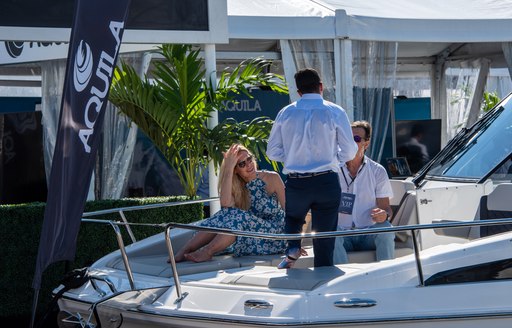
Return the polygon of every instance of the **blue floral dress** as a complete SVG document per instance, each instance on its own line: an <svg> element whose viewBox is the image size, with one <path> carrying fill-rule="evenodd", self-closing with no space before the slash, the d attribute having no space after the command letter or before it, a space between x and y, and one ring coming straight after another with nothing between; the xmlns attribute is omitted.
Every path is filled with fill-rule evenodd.
<svg viewBox="0 0 512 328"><path fill-rule="evenodd" d="M265 189L266 183L257 176L257 178L247 183L246 187L250 192L251 202L251 206L248 211L232 207L225 207L216 213L211 217L204 220L200 225L203 226L245 231L278 234L284 233L284 211L279 205L276 194L269 195ZM282 240L275 240L245 237L237 237L236 241L227 249L235 255L233 256L254 255L263 255L284 253L286 248L286 242Z"/></svg>

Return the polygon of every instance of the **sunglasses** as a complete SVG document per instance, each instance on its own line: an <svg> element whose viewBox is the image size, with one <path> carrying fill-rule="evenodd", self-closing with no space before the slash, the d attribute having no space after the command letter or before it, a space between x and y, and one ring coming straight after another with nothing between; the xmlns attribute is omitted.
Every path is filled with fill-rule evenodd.
<svg viewBox="0 0 512 328"><path fill-rule="evenodd" d="M244 168L247 164L247 162L251 162L253 160L253 156L251 155L249 155L246 159L241 161L237 163L237 166L240 168Z"/></svg>
<svg viewBox="0 0 512 328"><path fill-rule="evenodd" d="M357 135L356 134L353 138L356 143L360 143L362 141L367 139L364 139Z"/></svg>

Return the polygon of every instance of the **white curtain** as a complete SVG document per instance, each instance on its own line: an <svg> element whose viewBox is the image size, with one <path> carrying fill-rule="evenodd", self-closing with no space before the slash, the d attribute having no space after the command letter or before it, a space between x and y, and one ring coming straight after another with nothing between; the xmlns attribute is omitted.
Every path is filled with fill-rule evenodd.
<svg viewBox="0 0 512 328"><path fill-rule="evenodd" d="M408 75L404 74L401 76L396 76L395 84L393 92L394 96L403 96L409 98L422 98L431 96L431 91L432 83L429 70L424 72L416 72Z"/></svg>
<svg viewBox="0 0 512 328"><path fill-rule="evenodd" d="M508 94L512 92L512 80L508 68L491 68L487 80L485 90L488 92L496 93L500 100L501 99L505 98Z"/></svg>
<svg viewBox="0 0 512 328"><path fill-rule="evenodd" d="M325 99L335 103L336 102L334 89L335 83L334 56L334 43L332 39L327 40L282 40L281 45L285 75L286 80L290 91L290 97L291 101L296 101L299 97L296 91L297 89L295 84L294 75L298 70L309 67L317 70L321 77L324 89L323 95Z"/></svg>
<svg viewBox="0 0 512 328"><path fill-rule="evenodd" d="M508 68L510 77L512 78L512 42L506 42L502 43L502 50L504 54L505 59L507 63Z"/></svg>
<svg viewBox="0 0 512 328"><path fill-rule="evenodd" d="M368 157L380 162L391 114L393 97L392 92L397 62L397 42L378 42L352 41L353 63L352 77L354 88L354 120L369 120L373 127L374 137L368 153ZM290 91L290 97L292 101L297 100L296 88L293 76L297 70L307 67L314 68L320 73L324 87L324 98L336 103L335 87L336 77L334 57L334 40L282 40L281 45L285 75Z"/></svg>
<svg viewBox="0 0 512 328"><path fill-rule="evenodd" d="M137 135L137 126L127 117L109 102L106 108L103 131L103 145L99 152L101 155L99 169L100 176L99 181L100 199L118 199L122 197L127 186L129 175L132 165L134 149ZM146 73L151 58L150 55L142 53L120 55L120 59L136 69L141 77Z"/></svg>
<svg viewBox="0 0 512 328"><path fill-rule="evenodd" d="M353 71L352 75L354 90L354 120L366 120L372 125L373 131L372 141L366 154L375 161L380 162L383 151L389 123L392 115L393 99L393 88L395 80L397 61L397 52L398 44L394 42L360 41L352 41L353 61Z"/></svg>
<svg viewBox="0 0 512 328"><path fill-rule="evenodd" d="M131 169L134 147L137 134L137 126L131 123L131 120L123 114L119 112L117 108L108 102L106 109L104 121L103 145L100 151L101 155L100 178L101 199L118 199L122 197L128 181L128 173Z"/></svg>
<svg viewBox="0 0 512 328"><path fill-rule="evenodd" d="M97 179L100 199L118 199L123 195L131 165L137 130L136 124L131 124L128 119L109 103L106 108L103 132L103 143L99 150L100 158L97 173L100 177ZM42 85L42 103L41 108L42 114L44 159L47 182L49 179L58 126L66 66L66 60L56 60L41 63ZM143 53L133 55L123 55L120 57L134 66L138 64L142 71L147 65Z"/></svg>
<svg viewBox="0 0 512 328"><path fill-rule="evenodd" d="M66 60L54 60L52 61L46 61L41 63L42 95L41 105L42 117L41 121L43 133L43 149L46 179L48 182L50 177L51 165L55 144L62 98L66 65Z"/></svg>
<svg viewBox="0 0 512 328"><path fill-rule="evenodd" d="M446 129L445 133L447 141L454 137L461 129L474 123L478 117L480 112L480 106L487 77L489 70L489 61L486 59L477 59L470 61L463 61L446 63L448 67L444 70L444 81L446 96L446 111L445 115L446 125Z"/></svg>

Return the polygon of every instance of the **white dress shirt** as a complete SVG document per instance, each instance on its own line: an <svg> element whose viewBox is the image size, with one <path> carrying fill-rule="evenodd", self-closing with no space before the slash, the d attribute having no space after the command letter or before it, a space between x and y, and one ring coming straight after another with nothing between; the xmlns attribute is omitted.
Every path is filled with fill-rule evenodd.
<svg viewBox="0 0 512 328"><path fill-rule="evenodd" d="M321 95L316 93L309 93L303 95L299 100L283 108L278 114L272 128L267 147L267 155L270 159L284 163L283 174L294 173L319 172L330 170L339 172L338 162L345 162L354 158L358 149L357 145L354 141L351 127L345 111L339 106L323 99Z"/></svg>

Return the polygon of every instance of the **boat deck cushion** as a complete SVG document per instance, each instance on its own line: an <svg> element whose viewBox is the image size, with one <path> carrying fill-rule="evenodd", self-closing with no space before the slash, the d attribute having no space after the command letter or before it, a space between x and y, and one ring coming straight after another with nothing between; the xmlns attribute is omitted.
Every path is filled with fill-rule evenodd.
<svg viewBox="0 0 512 328"><path fill-rule="evenodd" d="M241 267L239 261L234 257L230 255L219 255L221 256L216 256L210 261L198 263L188 261L177 263L177 270L179 275L187 275L202 272L206 272L222 270ZM166 269L159 274L159 276L166 277L172 277L171 265L169 264Z"/></svg>
<svg viewBox="0 0 512 328"><path fill-rule="evenodd" d="M204 272L223 270L242 267L263 266L277 267L282 258L281 254L273 255L260 255L237 257L230 255L217 255L210 261L199 263L190 262L188 261L177 263L178 275L186 275ZM147 255L143 256L128 256L132 272L136 273L169 278L172 277L171 265L167 263L167 256L161 255ZM349 263L366 263L376 261L375 256L375 251L358 251L354 252L349 252ZM314 264L314 256L312 247L305 247L308 255L300 257L294 265L295 269L313 268ZM407 247L405 244L397 243L397 247L395 250L395 256L399 257L413 253L412 248ZM124 265L120 257L110 263L110 267L121 270L125 270Z"/></svg>
<svg viewBox="0 0 512 328"><path fill-rule="evenodd" d="M221 282L225 284L244 285L266 287L274 289L290 289L310 291L331 280L340 276L344 275L344 271L337 267L333 267L301 268L300 269L296 268L288 270L273 270L273 272L256 273L240 274L234 274L227 277Z"/></svg>

